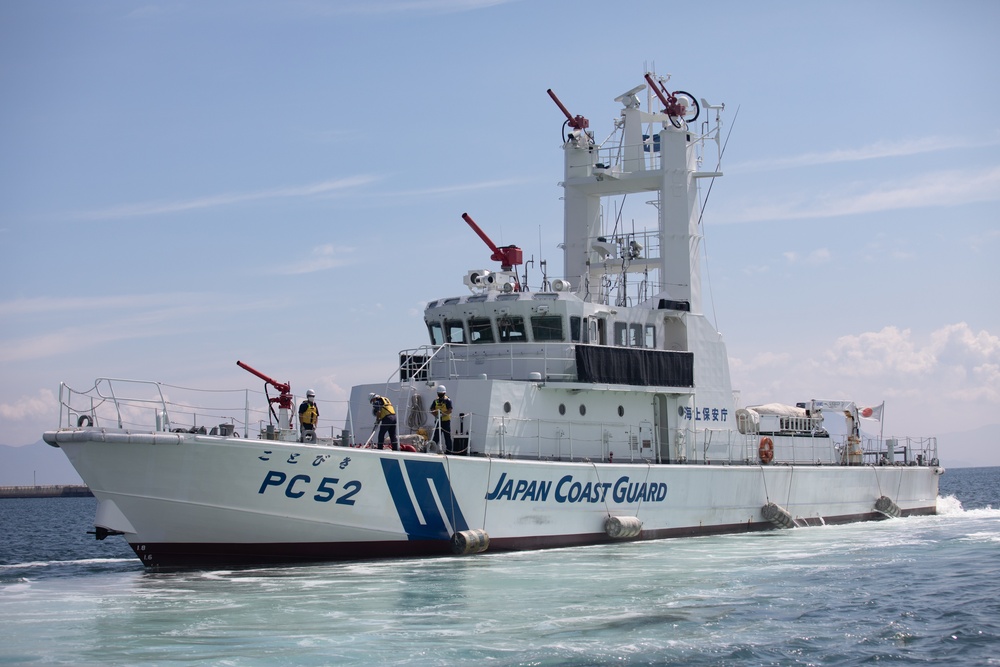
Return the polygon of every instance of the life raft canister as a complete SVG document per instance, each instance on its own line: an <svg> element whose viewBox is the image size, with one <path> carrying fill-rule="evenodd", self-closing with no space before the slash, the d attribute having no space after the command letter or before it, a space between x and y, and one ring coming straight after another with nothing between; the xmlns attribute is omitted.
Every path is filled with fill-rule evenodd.
<svg viewBox="0 0 1000 667"><path fill-rule="evenodd" d="M759 458L762 463L767 464L773 460L774 453L773 442L770 437L765 436L760 439L758 451Z"/></svg>

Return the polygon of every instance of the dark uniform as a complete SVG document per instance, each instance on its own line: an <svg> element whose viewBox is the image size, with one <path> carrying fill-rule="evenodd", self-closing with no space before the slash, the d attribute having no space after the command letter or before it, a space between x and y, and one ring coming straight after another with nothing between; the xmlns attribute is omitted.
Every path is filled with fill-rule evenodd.
<svg viewBox="0 0 1000 667"><path fill-rule="evenodd" d="M377 440L377 448L381 449L386 434L389 435L392 450L398 451L399 447L397 435L397 419L395 410L388 398L377 395L372 395L370 399L376 423L379 428Z"/></svg>

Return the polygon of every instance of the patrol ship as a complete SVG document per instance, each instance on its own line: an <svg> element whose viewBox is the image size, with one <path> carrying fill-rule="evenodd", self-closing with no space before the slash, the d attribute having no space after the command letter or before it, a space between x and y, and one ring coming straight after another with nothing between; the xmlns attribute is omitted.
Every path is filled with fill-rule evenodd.
<svg viewBox="0 0 1000 667"><path fill-rule="evenodd" d="M217 405L221 393L204 402L178 400L179 387L102 377L86 392L60 386L60 427L43 435L48 444L61 447L98 500L96 536L122 535L147 567L200 567L521 550L816 525L935 513L940 467L935 438L885 438L864 427L881 412L846 400L804 399L794 405L739 406L731 384L725 343L703 312L700 261L703 198L712 180L721 177L723 107L669 86L669 78L650 73L614 99L621 109L608 138L598 142L586 116L573 115L550 89L549 96L563 116L563 276L542 275L538 289L530 289L521 248L495 245L468 213L462 217L489 247L491 264L468 269L460 295L431 300L424 311L426 343L401 352L391 379L354 387L340 433L297 432L291 388L238 361L265 382L266 401L245 390L231 412ZM428 411L439 387L445 383L454 402L452 450L446 451L426 438L436 427ZM375 441L370 394L387 397L396 410L402 450ZM623 222L626 202L644 210L645 228Z"/></svg>

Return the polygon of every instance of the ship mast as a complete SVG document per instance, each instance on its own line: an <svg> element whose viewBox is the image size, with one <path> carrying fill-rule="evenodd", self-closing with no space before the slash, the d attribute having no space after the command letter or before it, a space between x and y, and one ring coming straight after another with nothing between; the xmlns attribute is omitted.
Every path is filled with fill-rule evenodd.
<svg viewBox="0 0 1000 667"><path fill-rule="evenodd" d="M587 301L606 301L609 295L601 291L601 282L611 270L627 274L656 275L651 294L655 304L664 299L692 312L701 313L700 242L697 178L722 174L698 172L699 149L706 136L697 135L688 124L696 120L700 108L694 97L681 91L667 92L663 80L647 73L646 82L614 99L623 104L615 135L601 146L595 143L586 118L571 115L550 90L550 94L567 117L564 150L564 273L576 294ZM624 232L609 238L602 235L602 198L651 192L657 194L652 202L658 210L658 228L646 236L651 241L643 244ZM643 111L637 93L648 88L649 111ZM718 122L706 138L718 138Z"/></svg>

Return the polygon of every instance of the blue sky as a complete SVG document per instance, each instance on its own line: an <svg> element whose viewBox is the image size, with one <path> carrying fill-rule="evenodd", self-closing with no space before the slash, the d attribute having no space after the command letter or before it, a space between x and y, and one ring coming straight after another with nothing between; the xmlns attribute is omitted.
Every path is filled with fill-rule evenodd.
<svg viewBox="0 0 1000 667"><path fill-rule="evenodd" d="M617 95L640 83L647 68L670 74L676 87L725 106L730 141L704 216L707 254L706 309L728 341L734 380L745 404L838 397L886 406L886 432L909 436L954 432L1000 423L1000 96L995 64L1000 61L1000 2L715 2L690 11L656 2L406 0L342 2L40 2L9 0L0 6L0 443L25 445L56 424L58 382L85 389L97 377L148 378L189 387L260 387L234 363L239 358L292 385L297 394L314 387L333 413L355 383L386 380L399 350L425 343L421 308L430 299L462 293L465 271L489 265L489 252L459 217L467 210L499 245L517 243L536 264L547 260L551 278L561 271L561 115L544 91L551 87L574 114L587 115L599 140L611 133Z"/></svg>

